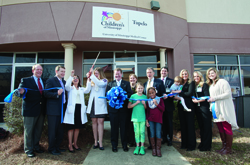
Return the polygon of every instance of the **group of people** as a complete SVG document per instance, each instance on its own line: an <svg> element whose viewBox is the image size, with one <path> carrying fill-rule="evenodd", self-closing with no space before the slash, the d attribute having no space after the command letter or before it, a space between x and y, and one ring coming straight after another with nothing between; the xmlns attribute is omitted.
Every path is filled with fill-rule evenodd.
<svg viewBox="0 0 250 165"><path fill-rule="evenodd" d="M223 155L231 153L233 135L232 128L238 128L233 105L230 86L227 81L219 78L218 71L214 68L207 69L206 84L201 73L196 70L193 74L193 80L187 69L181 70L180 75L176 76L174 80L168 77L168 67L162 67L160 72L162 77L158 78L153 77L155 73L152 67L147 67L146 74L148 79L146 83L137 82L138 77L134 74L129 75L129 82L122 79L122 71L119 67L114 70L114 76L115 80L108 82L103 71L100 67L91 70L85 75L88 77L86 87L82 87L79 76L72 69L70 77L66 81L64 80L65 68L59 65L55 69L56 77L49 78L47 81L41 78L43 70L41 64L37 64L32 67L33 76L26 78L22 78L19 88L15 93L19 97L27 96L23 99L22 112L24 119L24 150L28 157L34 157L35 153L43 153L39 145L39 141L41 136L45 113L48 117L48 134L49 146L48 151L54 155L58 155L67 150L59 148L63 137L64 128L68 131L68 151L72 153L81 149L77 144L79 129L83 128L87 120L88 113L92 121L92 127L94 138L94 149L104 150L103 142L104 124L104 120L107 114L109 114L111 129L111 143L113 152L118 152L118 138L120 133L122 147L125 152L129 150L128 145L135 148L134 155L145 155L145 131L147 126L147 132L149 144L148 149L152 149L152 155L161 157L161 144L167 143L171 147L173 136L173 112L175 109L174 100L178 100L178 111L181 129L181 149L185 149L189 151L195 150L196 146L196 140L194 120L195 114L200 128L201 143L198 147L200 151L210 151L212 143L212 113L219 130L222 142L222 147L218 152ZM107 104L107 100L103 98L109 90L118 86L125 91L128 98L124 102L122 107L117 109ZM85 93L90 93L88 106L85 105L84 96ZM202 97L209 97L207 100Z"/></svg>

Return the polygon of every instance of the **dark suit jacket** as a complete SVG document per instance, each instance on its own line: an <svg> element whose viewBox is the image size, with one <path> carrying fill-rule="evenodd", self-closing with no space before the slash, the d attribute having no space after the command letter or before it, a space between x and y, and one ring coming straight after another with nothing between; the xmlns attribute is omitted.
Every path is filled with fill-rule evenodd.
<svg viewBox="0 0 250 165"><path fill-rule="evenodd" d="M173 98L175 97L168 97L167 99L163 99L165 104L165 107L166 111L171 111L175 110L174 101L173 103L174 99ZM167 88L171 89L170 88L174 82L174 80L167 77L164 85L164 82L163 82L165 90L166 90L166 88ZM167 95L168 94L171 92L167 92L165 91ZM160 80L162 79L160 78L159 78Z"/></svg>
<svg viewBox="0 0 250 165"><path fill-rule="evenodd" d="M153 87L155 87L157 91L156 95L159 97L164 96L162 95L166 93L165 90L163 83L163 81L159 79L155 78L154 79ZM144 83L144 93L146 96L147 91L146 93L147 87L148 81Z"/></svg>
<svg viewBox="0 0 250 165"><path fill-rule="evenodd" d="M194 103L192 101L192 96L194 96L195 92L195 82L193 81L190 83L188 82L184 85L183 86L181 93L179 93L179 96L183 97L185 101L186 106L191 109L195 108L194 107ZM178 102L180 102L179 100Z"/></svg>
<svg viewBox="0 0 250 165"><path fill-rule="evenodd" d="M28 90L26 94L26 97L27 98L23 99L22 110L22 114L23 116L32 117L39 116L41 112L42 113L45 113L46 104L46 100L43 95L41 95L40 91L36 91ZM40 90L39 89L37 85L33 76L25 78L23 78L21 79L21 83L19 84L19 88L28 88L36 90ZM16 96L20 97L24 96L17 91L15 93ZM42 79L42 81L45 88L46 83L45 85L46 80Z"/></svg>
<svg viewBox="0 0 250 165"><path fill-rule="evenodd" d="M121 80L121 84L120 86L123 90L127 92L127 95L129 99L132 94L132 92L130 84L128 81ZM126 112L128 108L127 109L128 103L128 99L127 99L124 101L123 108L117 109L113 108L109 106L109 112L113 113L122 112ZM113 87L117 86L116 80L109 82L106 89L106 93Z"/></svg>
<svg viewBox="0 0 250 165"><path fill-rule="evenodd" d="M44 94L47 99L47 115L54 115L59 116L61 115L62 99L63 94L61 94L58 98L58 89L54 89L52 90L48 90L44 92ZM47 80L45 89L57 87L61 87L61 85L57 77L53 77ZM62 80L65 88L66 81L63 79ZM67 95L65 92L65 98L66 96ZM68 100L67 99L67 98L64 99Z"/></svg>

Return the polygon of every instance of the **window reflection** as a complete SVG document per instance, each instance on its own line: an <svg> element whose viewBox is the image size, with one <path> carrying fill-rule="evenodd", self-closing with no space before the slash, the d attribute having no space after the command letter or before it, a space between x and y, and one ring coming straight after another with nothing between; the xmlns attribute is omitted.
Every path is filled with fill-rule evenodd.
<svg viewBox="0 0 250 165"><path fill-rule="evenodd" d="M0 53L0 63L13 63L13 53Z"/></svg>
<svg viewBox="0 0 250 165"><path fill-rule="evenodd" d="M194 64L215 64L215 56L213 55L194 55Z"/></svg>
<svg viewBox="0 0 250 165"><path fill-rule="evenodd" d="M219 66L218 68L221 79L222 78L228 81L231 87L231 90L234 97L241 95L241 91L239 75L239 71L238 66Z"/></svg>
<svg viewBox="0 0 250 165"><path fill-rule="evenodd" d="M16 58L15 62L18 63L35 63L35 58L36 54L18 54L20 53L16 54Z"/></svg>
<svg viewBox="0 0 250 165"><path fill-rule="evenodd" d="M245 66L247 67L241 67L241 71L243 79L243 82L242 82L244 89L244 94L246 95L250 95L250 66Z"/></svg>
<svg viewBox="0 0 250 165"><path fill-rule="evenodd" d="M133 73L135 73L135 66L133 65L117 65L116 68L121 68L123 73L123 78L122 79L126 81L129 81L129 75Z"/></svg>
<svg viewBox="0 0 250 165"><path fill-rule="evenodd" d="M154 75L155 78L159 78L160 76L160 64L149 64L145 65L143 64L139 64L138 67L138 76L137 74L138 78L138 82L142 82L143 83L147 81L148 79L146 73L146 69L149 67L153 67L154 69L155 74Z"/></svg>
<svg viewBox="0 0 250 165"><path fill-rule="evenodd" d="M45 53L38 53L38 63L64 63L64 52L53 52L49 53L47 52Z"/></svg>
<svg viewBox="0 0 250 165"><path fill-rule="evenodd" d="M241 56L240 57L240 63L243 64L250 64L250 55L247 56L245 55Z"/></svg>
<svg viewBox="0 0 250 165"><path fill-rule="evenodd" d="M194 69L194 71L200 71L201 72L203 76L205 81L206 81L206 73L208 69L212 67L217 68L214 66L195 66ZM193 79L193 74L191 76Z"/></svg>
<svg viewBox="0 0 250 165"><path fill-rule="evenodd" d="M225 56L227 55L218 55L217 58L217 63L220 64L238 64L238 59L236 55L232 55L228 56L229 55Z"/></svg>
<svg viewBox="0 0 250 165"><path fill-rule="evenodd" d="M137 52L137 62L159 62L160 60L159 52Z"/></svg>
<svg viewBox="0 0 250 165"><path fill-rule="evenodd" d="M100 54L97 60L97 62L102 62L113 63L113 52L100 52ZM83 63L93 63L95 60L99 52L84 52L83 57Z"/></svg>
<svg viewBox="0 0 250 165"><path fill-rule="evenodd" d="M10 93L11 85L12 70L12 66L10 65L6 65L8 66L0 66L0 102L3 102L5 97Z"/></svg>
<svg viewBox="0 0 250 165"><path fill-rule="evenodd" d="M55 67L58 65L42 65L43 69L43 71L42 78L47 79L48 79L55 76ZM63 78L66 80L67 80L68 77ZM62 63L61 66L64 66Z"/></svg>
<svg viewBox="0 0 250 165"><path fill-rule="evenodd" d="M16 67L15 70L15 82L14 89L18 88L19 85L21 81L21 78L26 77L32 76L33 75L32 72L32 67L30 66L28 67Z"/></svg>
<svg viewBox="0 0 250 165"><path fill-rule="evenodd" d="M134 62L135 60L135 54L133 53L116 53L116 56L115 61L118 62Z"/></svg>

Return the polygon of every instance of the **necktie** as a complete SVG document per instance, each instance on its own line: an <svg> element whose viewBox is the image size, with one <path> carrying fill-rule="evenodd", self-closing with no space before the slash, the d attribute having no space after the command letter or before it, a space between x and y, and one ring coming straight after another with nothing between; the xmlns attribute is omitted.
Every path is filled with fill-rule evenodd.
<svg viewBox="0 0 250 165"><path fill-rule="evenodd" d="M120 86L120 81L117 81L117 86Z"/></svg>
<svg viewBox="0 0 250 165"><path fill-rule="evenodd" d="M163 84L165 84L164 79L165 78L162 78Z"/></svg>
<svg viewBox="0 0 250 165"><path fill-rule="evenodd" d="M62 81L60 79L59 81L63 89L64 92L64 86ZM65 99L65 92L62 93L62 94L64 102L65 103L66 102Z"/></svg>
<svg viewBox="0 0 250 165"><path fill-rule="evenodd" d="M148 82L147 87L147 91L150 86L151 88L151 78Z"/></svg>
<svg viewBox="0 0 250 165"><path fill-rule="evenodd" d="M38 78L38 84L39 90L42 96L42 94L43 88L40 81L40 78Z"/></svg>

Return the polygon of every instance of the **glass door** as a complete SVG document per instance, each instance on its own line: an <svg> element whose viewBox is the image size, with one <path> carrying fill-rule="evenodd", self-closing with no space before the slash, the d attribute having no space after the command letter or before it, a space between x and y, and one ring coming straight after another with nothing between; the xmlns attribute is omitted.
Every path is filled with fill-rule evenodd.
<svg viewBox="0 0 250 165"><path fill-rule="evenodd" d="M12 77L12 88L11 92L12 91L15 89L17 89L20 83L22 78L27 77L29 77L33 75L32 70L32 66L34 65L27 66L28 65L24 66L19 66L13 67L13 72L14 70L13 74L14 73Z"/></svg>
<svg viewBox="0 0 250 165"><path fill-rule="evenodd" d="M128 62L124 63L116 63L114 70L116 68L121 68L123 72L123 77L122 79L126 81L129 81L129 75L132 74L136 74L137 72L137 67L136 67L137 65L135 63L131 62Z"/></svg>

